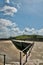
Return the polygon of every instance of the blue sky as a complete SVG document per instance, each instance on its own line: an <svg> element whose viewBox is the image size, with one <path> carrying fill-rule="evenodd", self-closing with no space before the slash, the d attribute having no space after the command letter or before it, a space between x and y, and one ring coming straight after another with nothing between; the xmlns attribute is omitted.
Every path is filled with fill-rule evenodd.
<svg viewBox="0 0 43 65"><path fill-rule="evenodd" d="M24 33L25 34L34 34L43 35L43 0L0 0L0 38L5 37L14 36L19 35ZM7 34L7 35L6 36L6 34Z"/></svg>

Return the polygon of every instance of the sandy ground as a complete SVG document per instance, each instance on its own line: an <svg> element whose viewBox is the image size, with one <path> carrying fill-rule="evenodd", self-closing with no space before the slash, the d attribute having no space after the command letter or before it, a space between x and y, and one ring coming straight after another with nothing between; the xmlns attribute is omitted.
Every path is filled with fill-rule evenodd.
<svg viewBox="0 0 43 65"><path fill-rule="evenodd" d="M43 65L43 42L35 42L35 43L30 56L28 59L28 63L27 61L26 65Z"/></svg>
<svg viewBox="0 0 43 65"><path fill-rule="evenodd" d="M9 40L9 41L0 41L0 52L1 54L6 54L6 62L13 62L16 61L16 62L19 62L20 59L20 55L19 52L21 51L16 48L15 46L13 45L12 42ZM30 55L30 57L28 57L28 62L25 65L43 65L43 42L35 42L34 46ZM4 60L2 60L3 58L2 56L0 56L0 62ZM17 64L14 64L14 65L17 65L18 64L19 65L18 63ZM0 65L3 65L0 63ZM13 64L12 64L13 65Z"/></svg>
<svg viewBox="0 0 43 65"><path fill-rule="evenodd" d="M5 54L6 56L6 63L9 62L7 63L14 61L12 62L16 61L14 62L19 62L20 60L20 50L19 50L14 46L10 40L8 41L0 41L0 54ZM0 61L3 61L3 56L0 55Z"/></svg>

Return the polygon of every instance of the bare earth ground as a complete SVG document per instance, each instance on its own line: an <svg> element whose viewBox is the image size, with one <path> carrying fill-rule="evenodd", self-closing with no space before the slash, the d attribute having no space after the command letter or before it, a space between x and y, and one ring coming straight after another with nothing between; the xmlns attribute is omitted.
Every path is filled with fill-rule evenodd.
<svg viewBox="0 0 43 65"><path fill-rule="evenodd" d="M43 42L35 42L35 43L30 56L28 59L28 63L27 61L26 65L43 65Z"/></svg>
<svg viewBox="0 0 43 65"><path fill-rule="evenodd" d="M15 62L13 61L18 62L20 61L20 52L19 54L20 50L19 50L14 46L10 40L8 41L0 41L0 54L5 54L6 56L6 63L13 62L11 61ZM0 55L0 61L4 61L2 60L3 58L4 57Z"/></svg>
<svg viewBox="0 0 43 65"><path fill-rule="evenodd" d="M18 62L20 60L20 55L19 52L21 51L19 50L12 44L12 42L9 40L9 41L0 41L0 52L1 54L6 54L6 62L14 62L14 61L17 61ZM35 42L34 46L30 55L30 57L28 58L28 62L25 65L43 65L43 42ZM4 65L1 63L3 61L2 59L4 58L2 56L0 56L0 65ZM14 64L14 65L17 65L17 64ZM12 64L13 65L13 64ZM19 65L19 64L18 64Z"/></svg>

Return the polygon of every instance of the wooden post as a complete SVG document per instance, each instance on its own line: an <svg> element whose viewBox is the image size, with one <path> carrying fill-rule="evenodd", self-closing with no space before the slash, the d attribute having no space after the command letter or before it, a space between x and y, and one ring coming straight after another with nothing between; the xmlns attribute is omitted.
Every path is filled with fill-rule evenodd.
<svg viewBox="0 0 43 65"><path fill-rule="evenodd" d="M5 65L5 56L7 55L4 55L4 65Z"/></svg>
<svg viewBox="0 0 43 65"><path fill-rule="evenodd" d="M27 61L27 51L26 53L26 63Z"/></svg>
<svg viewBox="0 0 43 65"><path fill-rule="evenodd" d="M21 58L22 60L21 55L21 51L20 54L20 65L22 65Z"/></svg>

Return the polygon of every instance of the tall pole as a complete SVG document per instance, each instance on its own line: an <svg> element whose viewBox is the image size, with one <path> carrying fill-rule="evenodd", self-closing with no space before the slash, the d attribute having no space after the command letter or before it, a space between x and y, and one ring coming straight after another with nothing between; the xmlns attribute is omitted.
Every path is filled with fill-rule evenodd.
<svg viewBox="0 0 43 65"><path fill-rule="evenodd" d="M5 56L7 55L4 55L4 65L5 65Z"/></svg>
<svg viewBox="0 0 43 65"><path fill-rule="evenodd" d="M20 54L20 65L22 65L21 58L22 60L21 55L21 51Z"/></svg>
<svg viewBox="0 0 43 65"><path fill-rule="evenodd" d="M27 61L27 51L26 53L26 63Z"/></svg>

